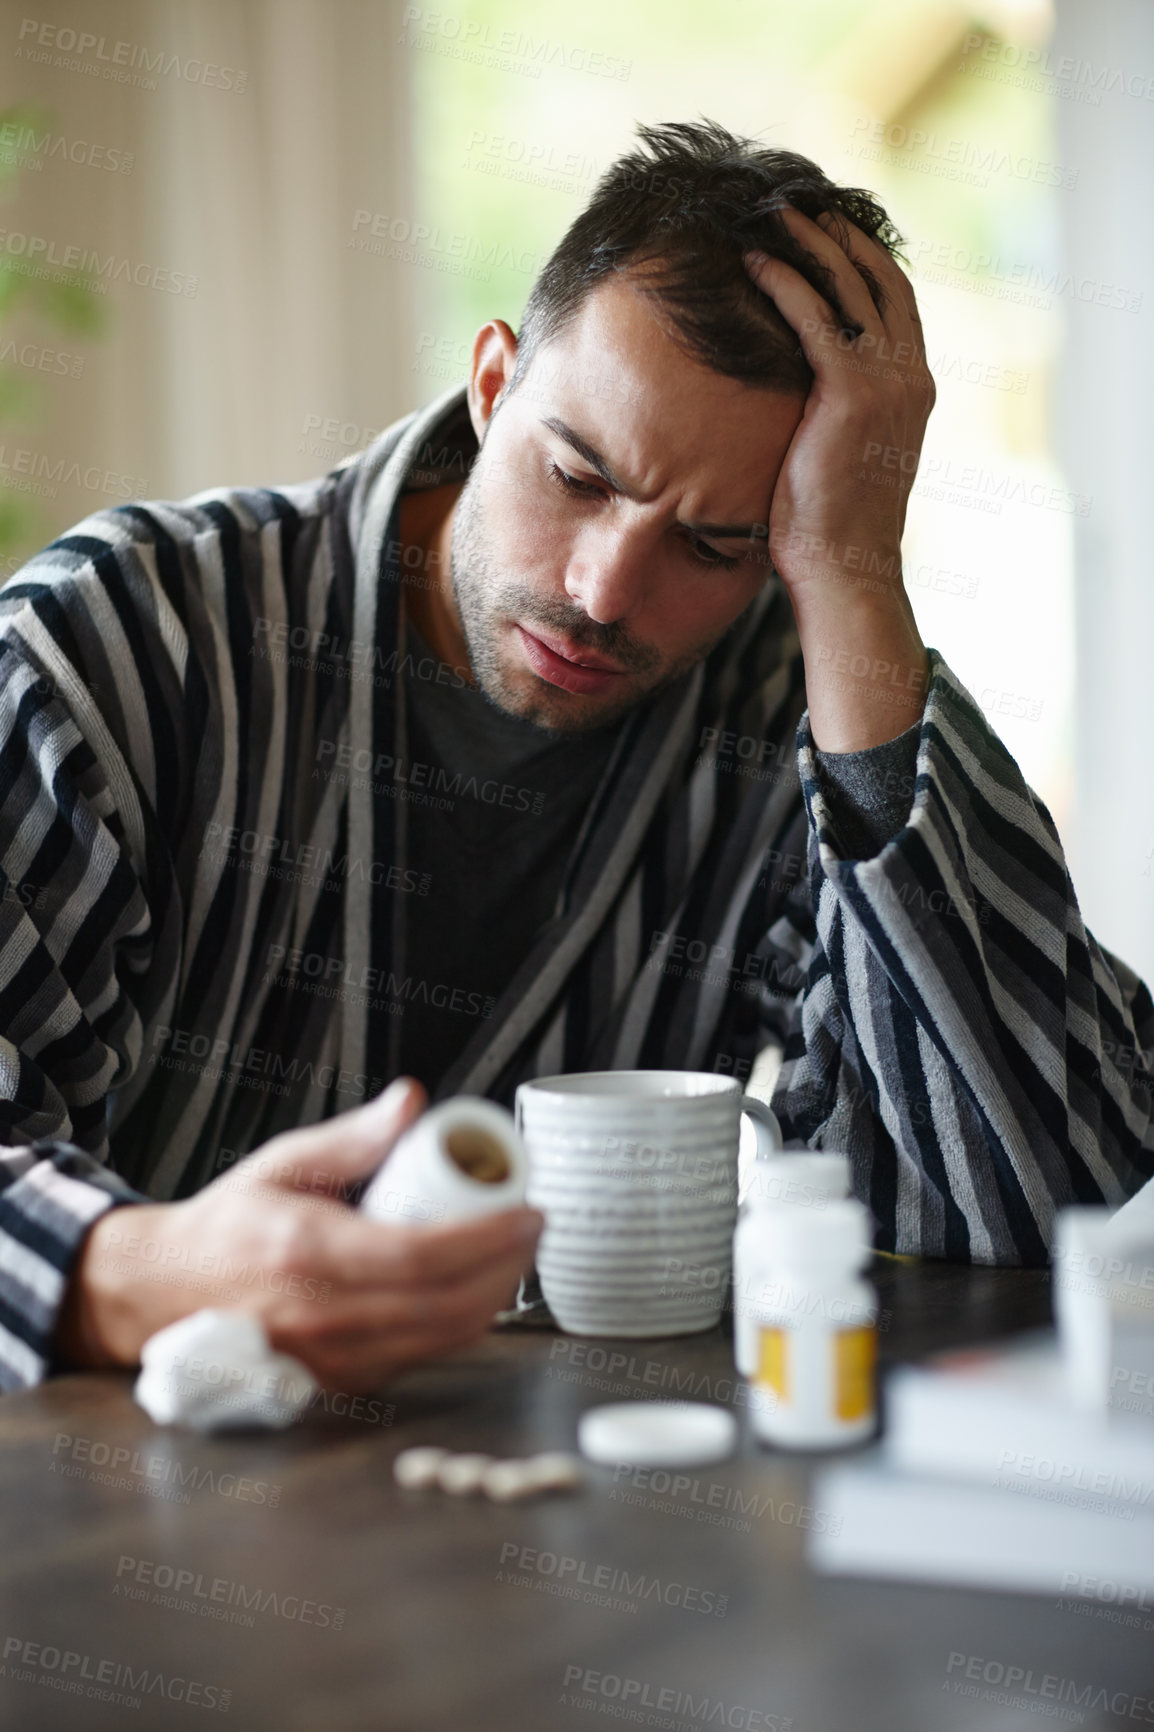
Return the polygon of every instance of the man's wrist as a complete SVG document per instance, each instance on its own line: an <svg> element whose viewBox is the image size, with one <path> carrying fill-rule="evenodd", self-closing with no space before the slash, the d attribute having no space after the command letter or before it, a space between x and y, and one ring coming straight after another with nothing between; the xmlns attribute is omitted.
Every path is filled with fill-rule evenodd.
<svg viewBox="0 0 1154 1732"><path fill-rule="evenodd" d="M911 727L923 713L929 682L929 658L904 590L890 591L873 601L851 603L807 586L804 596L794 604L804 660L810 727L815 747L825 753L852 753L887 743Z"/></svg>
<svg viewBox="0 0 1154 1732"><path fill-rule="evenodd" d="M87 1264L94 1238L111 1211L106 1211L92 1223L80 1244L72 1268L59 1314L53 1339L54 1359L59 1370L102 1369L115 1364L101 1344L94 1328L88 1290Z"/></svg>
<svg viewBox="0 0 1154 1732"><path fill-rule="evenodd" d="M131 1279L120 1265L114 1246L118 1243L123 1223L123 1208L113 1206L95 1219L82 1241L73 1266L53 1338L55 1363L60 1370L109 1369L136 1364L145 1335L141 1334ZM160 1205L131 1205L135 1221L140 1208L153 1213Z"/></svg>

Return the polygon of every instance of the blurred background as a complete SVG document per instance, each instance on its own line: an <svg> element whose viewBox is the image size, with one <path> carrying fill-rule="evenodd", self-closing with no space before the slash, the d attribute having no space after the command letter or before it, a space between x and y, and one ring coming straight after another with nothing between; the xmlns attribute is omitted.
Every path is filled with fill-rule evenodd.
<svg viewBox="0 0 1154 1732"><path fill-rule="evenodd" d="M581 9L526 0L232 0L11 4L0 0L0 59L6 66L0 140L0 575L92 511L135 497L180 497L216 484L291 482L322 473L464 376L476 327L494 315L516 327L533 278L611 160L632 145L636 123L708 116L735 131L813 156L834 179L875 190L905 236L939 394L907 523L906 578L922 631L967 685L1056 819L1087 920L1101 941L1154 979L1154 800L1147 744L1154 739L1154 615L1148 546L1154 443L1146 402L1154 372L1154 250L1148 184L1154 134L1154 7L1146 0L788 0L586 0Z"/></svg>

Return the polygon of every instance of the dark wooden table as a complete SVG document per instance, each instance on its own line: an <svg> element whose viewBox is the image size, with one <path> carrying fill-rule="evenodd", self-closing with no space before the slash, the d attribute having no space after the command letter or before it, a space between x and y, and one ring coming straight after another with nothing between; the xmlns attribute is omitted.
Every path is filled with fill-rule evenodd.
<svg viewBox="0 0 1154 1732"><path fill-rule="evenodd" d="M804 1565L805 1528L823 1518L807 1500L811 1462L757 1446L736 1393L726 1332L662 1342L583 1342L542 1328L496 1330L474 1353L412 1373L354 1413L315 1412L287 1432L198 1436L154 1427L132 1401L128 1377L69 1377L0 1400L4 1528L0 1725L8 1729L195 1728L221 1716L246 1732L375 1732L387 1728L517 1732L607 1724L809 1732L928 1732L1037 1726L1039 1714L952 1691L959 1656L1099 1685L1123 1712L1065 1710L1064 1721L1092 1728L1148 1723L1132 1701L1154 1693L1154 1636L1035 1597L817 1578ZM586 1492L515 1507L397 1490L390 1469L399 1448L425 1441L505 1455L574 1445L577 1414L600 1401L663 1393L727 1401L740 1411L744 1442L735 1460L693 1473L690 1487L596 1469ZM878 1264L887 1363L1049 1321L1048 1277L1037 1273L892 1263Z"/></svg>

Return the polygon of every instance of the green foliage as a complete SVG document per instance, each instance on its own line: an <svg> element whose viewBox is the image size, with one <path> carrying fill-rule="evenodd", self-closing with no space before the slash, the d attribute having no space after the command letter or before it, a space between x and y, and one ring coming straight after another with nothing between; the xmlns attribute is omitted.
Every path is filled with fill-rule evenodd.
<svg viewBox="0 0 1154 1732"><path fill-rule="evenodd" d="M0 343L9 335L11 319L21 311L69 336L96 337L105 330L106 308L80 272L51 266L51 275L36 276L23 257L0 253ZM11 363L0 363L0 427L33 428L44 412L42 383ZM31 503L11 493L0 495L0 555L38 538L39 514ZM0 128L14 127L41 136L52 131L52 114L38 105L20 104L0 110ZM0 197L11 197L21 170L18 150L9 144L0 147Z"/></svg>

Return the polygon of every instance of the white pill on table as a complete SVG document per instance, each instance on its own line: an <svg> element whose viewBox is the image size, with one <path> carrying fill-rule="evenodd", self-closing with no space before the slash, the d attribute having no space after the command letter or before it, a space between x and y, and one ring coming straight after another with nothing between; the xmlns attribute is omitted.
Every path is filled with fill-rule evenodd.
<svg viewBox="0 0 1154 1732"><path fill-rule="evenodd" d="M562 1451L541 1452L528 1459L524 1465L539 1490L544 1491L552 1490L561 1491L579 1489L586 1481L585 1471L579 1459L570 1453Z"/></svg>
<svg viewBox="0 0 1154 1732"><path fill-rule="evenodd" d="M534 1474L529 1463L519 1460L494 1461L485 1471L482 1481L482 1489L489 1498L500 1502L513 1501L538 1495L544 1488Z"/></svg>
<svg viewBox="0 0 1154 1732"><path fill-rule="evenodd" d="M453 1495L473 1495L481 1490L484 1473L494 1459L489 1455L477 1453L464 1453L450 1456L440 1464L437 1473L437 1482L443 1490Z"/></svg>
<svg viewBox="0 0 1154 1732"><path fill-rule="evenodd" d="M435 1446L421 1446L406 1449L400 1452L394 1460L393 1471L395 1482L407 1489L425 1489L438 1484L438 1471L449 1455L448 1449Z"/></svg>

